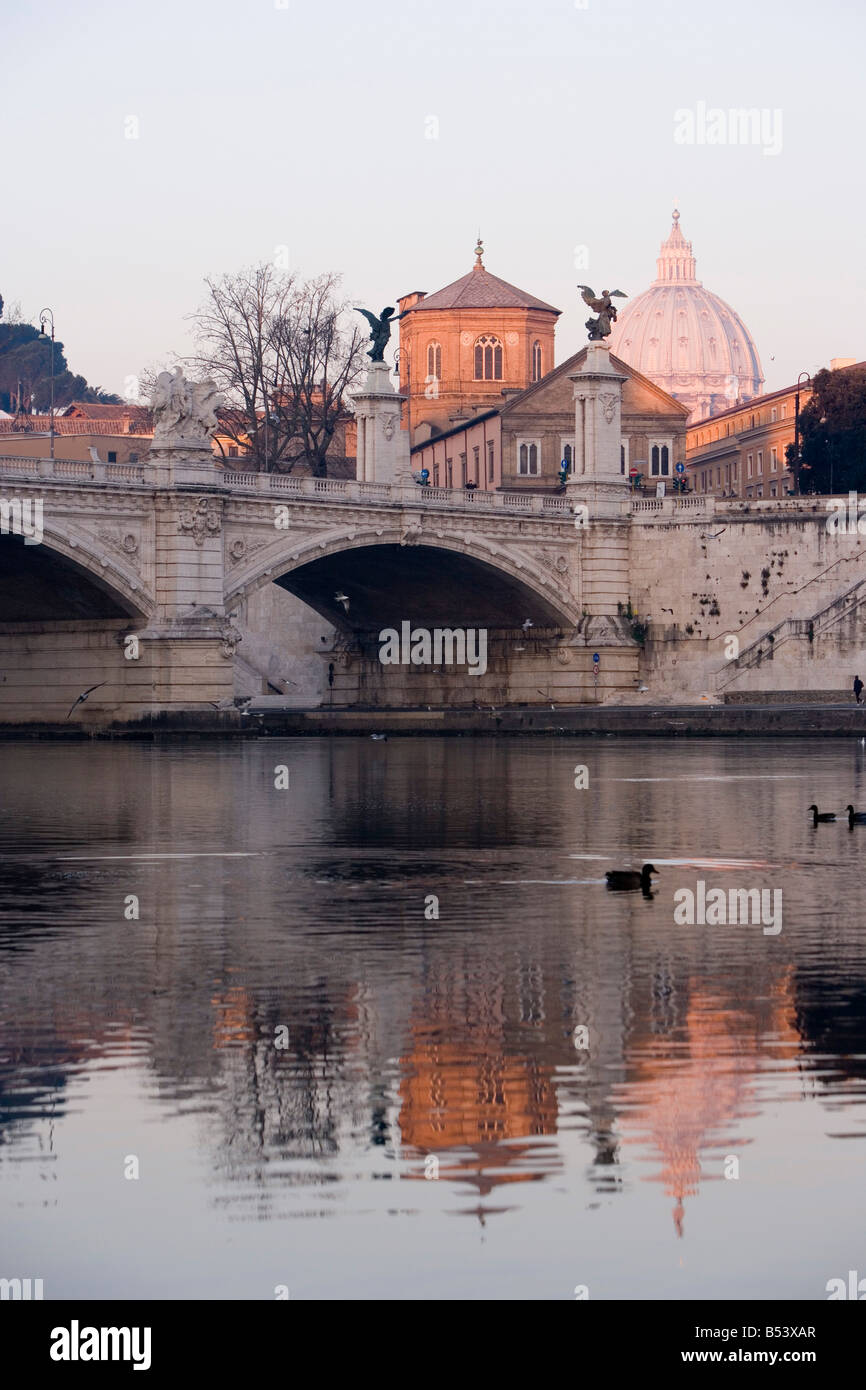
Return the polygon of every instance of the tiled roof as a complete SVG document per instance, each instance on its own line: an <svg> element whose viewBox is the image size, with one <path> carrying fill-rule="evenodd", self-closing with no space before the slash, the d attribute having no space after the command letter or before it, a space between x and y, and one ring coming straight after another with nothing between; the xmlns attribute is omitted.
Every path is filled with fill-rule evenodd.
<svg viewBox="0 0 866 1390"><path fill-rule="evenodd" d="M482 266L475 266L470 272L458 280L422 300L408 311L414 313L430 309L520 308L544 310L558 315L561 311L493 275Z"/></svg>
<svg viewBox="0 0 866 1390"><path fill-rule="evenodd" d="M62 417L54 417L54 432L56 436L88 435L111 436L122 438L151 437L153 430L144 417L136 423L136 429L131 433L118 427L125 422L116 418L99 420ZM0 435L7 436L34 434L49 434L51 423L49 415L27 415L23 417L0 418ZM21 419L26 423L26 430L15 424Z"/></svg>
<svg viewBox="0 0 866 1390"><path fill-rule="evenodd" d="M107 403L109 404L73 401L65 409L63 413L65 418L73 414L91 419L122 418L133 409L128 403Z"/></svg>

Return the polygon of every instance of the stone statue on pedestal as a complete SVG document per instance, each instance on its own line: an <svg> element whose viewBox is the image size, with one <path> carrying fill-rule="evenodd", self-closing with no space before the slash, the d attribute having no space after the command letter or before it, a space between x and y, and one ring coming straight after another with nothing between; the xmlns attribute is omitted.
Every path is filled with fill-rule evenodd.
<svg viewBox="0 0 866 1390"><path fill-rule="evenodd" d="M601 296L597 297L592 289L585 285L578 285L584 301L599 317L587 320L585 324L590 341L601 341L611 333L612 327L617 318L617 310L611 301L613 297L628 297L626 293L618 290L611 291L603 290Z"/></svg>
<svg viewBox="0 0 866 1390"><path fill-rule="evenodd" d="M392 323L398 322L403 316L402 314L392 317L395 312L394 306L385 306L378 318L366 309L356 308L356 312L360 313L367 319L371 326L370 340L373 345L367 354L374 363L384 361L384 350L390 338Z"/></svg>
<svg viewBox="0 0 866 1390"><path fill-rule="evenodd" d="M151 404L154 418L154 442L157 446L162 440L179 439L208 443L218 424L216 412L223 403L223 398L212 380L197 383L187 381L181 367L177 367L173 374L167 371L160 373L156 381Z"/></svg>

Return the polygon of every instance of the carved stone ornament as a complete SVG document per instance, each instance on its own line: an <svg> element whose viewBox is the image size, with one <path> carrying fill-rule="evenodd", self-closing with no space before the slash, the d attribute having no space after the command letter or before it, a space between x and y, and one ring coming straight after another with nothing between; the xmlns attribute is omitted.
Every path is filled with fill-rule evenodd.
<svg viewBox="0 0 866 1390"><path fill-rule="evenodd" d="M206 538L219 534L221 527L221 513L219 503L206 497L195 498L192 507L181 511L178 522L178 531L192 534L196 546L202 547Z"/></svg>
<svg viewBox="0 0 866 1390"><path fill-rule="evenodd" d="M242 635L238 629L234 627L228 622L222 627L221 634L221 640L220 654L224 659L229 660L234 658L236 647L242 639Z"/></svg>
<svg viewBox="0 0 866 1390"><path fill-rule="evenodd" d="M599 395L598 399L602 405L604 418L607 423L611 423L614 418L617 398L615 394L607 392Z"/></svg>
<svg viewBox="0 0 866 1390"><path fill-rule="evenodd" d="M383 431L385 439L389 441L393 438L395 429L400 417L398 413L389 413L383 417Z"/></svg>

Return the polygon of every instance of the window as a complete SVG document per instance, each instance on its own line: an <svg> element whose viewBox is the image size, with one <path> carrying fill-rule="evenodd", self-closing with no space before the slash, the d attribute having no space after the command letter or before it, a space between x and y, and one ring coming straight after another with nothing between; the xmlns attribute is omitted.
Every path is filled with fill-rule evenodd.
<svg viewBox="0 0 866 1390"><path fill-rule="evenodd" d="M717 473L717 487L721 487L721 467L718 467L716 471Z"/></svg>
<svg viewBox="0 0 866 1390"><path fill-rule="evenodd" d="M757 453L757 473L762 475L763 471L763 451L759 450Z"/></svg>
<svg viewBox="0 0 866 1390"><path fill-rule="evenodd" d="M532 343L531 358L531 381L536 382L540 380L542 375L542 349L540 341L537 340Z"/></svg>
<svg viewBox="0 0 866 1390"><path fill-rule="evenodd" d="M480 446L473 446L473 481L477 484L481 483L480 468Z"/></svg>
<svg viewBox="0 0 866 1390"><path fill-rule="evenodd" d="M431 378L439 381L441 377L442 352L440 343L433 341L428 344L427 351L427 374L428 382Z"/></svg>
<svg viewBox="0 0 866 1390"><path fill-rule="evenodd" d="M139 457L138 453L133 451L134 452L130 452L128 461L131 463L136 463L139 461Z"/></svg>
<svg viewBox="0 0 866 1390"><path fill-rule="evenodd" d="M438 464L434 462L433 473L433 485L438 486L440 477Z"/></svg>
<svg viewBox="0 0 866 1390"><path fill-rule="evenodd" d="M777 447L772 447L770 451L770 472L777 472L778 457L777 459Z"/></svg>
<svg viewBox="0 0 866 1390"><path fill-rule="evenodd" d="M468 479L466 471L467 457L466 452L461 452L459 455L459 468L458 487L463 487Z"/></svg>
<svg viewBox="0 0 866 1390"><path fill-rule="evenodd" d="M750 479L753 475L753 454L749 453L747 456L747 475Z"/></svg>
<svg viewBox="0 0 866 1390"><path fill-rule="evenodd" d="M668 476L670 472L670 447L669 443L656 442L651 445L650 452L650 468L651 476Z"/></svg>
<svg viewBox="0 0 866 1390"><path fill-rule="evenodd" d="M538 440L518 440L518 474L526 476L537 476L539 472L539 461L540 449Z"/></svg>
<svg viewBox="0 0 866 1390"><path fill-rule="evenodd" d="M758 485L757 490L757 498L763 498L763 485Z"/></svg>
<svg viewBox="0 0 866 1390"><path fill-rule="evenodd" d="M738 463L735 461L732 465L732 478L735 484L737 482L738 474Z"/></svg>
<svg viewBox="0 0 866 1390"><path fill-rule="evenodd" d="M777 497L777 485L775 481L770 484L770 493L771 497Z"/></svg>
<svg viewBox="0 0 866 1390"><path fill-rule="evenodd" d="M453 486L453 459L446 458L446 480L445 485L449 488Z"/></svg>
<svg viewBox="0 0 866 1390"><path fill-rule="evenodd" d="M502 344L497 338L485 335L476 340L474 352L474 375L476 380L502 380Z"/></svg>
<svg viewBox="0 0 866 1390"><path fill-rule="evenodd" d="M559 457L560 467L563 461L566 463L569 475L574 472L574 440L573 436L560 436L560 452Z"/></svg>
<svg viewBox="0 0 866 1390"><path fill-rule="evenodd" d="M230 445L228 451L228 456L231 458L238 458L238 447L235 445Z"/></svg>
<svg viewBox="0 0 866 1390"><path fill-rule="evenodd" d="M785 419L787 415L787 404L783 403L781 407L781 418Z"/></svg>
<svg viewBox="0 0 866 1390"><path fill-rule="evenodd" d="M777 410L774 406L771 410L771 423L776 422L777 418Z"/></svg>
<svg viewBox="0 0 866 1390"><path fill-rule="evenodd" d="M110 463L117 463L117 455L116 451L108 451L107 456L107 461Z"/></svg>
<svg viewBox="0 0 866 1390"><path fill-rule="evenodd" d="M491 482L494 480L494 442L489 440L487 445L488 453L488 477Z"/></svg>

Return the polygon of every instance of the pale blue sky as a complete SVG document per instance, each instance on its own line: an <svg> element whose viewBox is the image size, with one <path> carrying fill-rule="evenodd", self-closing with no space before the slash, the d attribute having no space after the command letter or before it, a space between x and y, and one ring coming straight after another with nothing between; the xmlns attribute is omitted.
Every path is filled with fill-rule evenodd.
<svg viewBox="0 0 866 1390"><path fill-rule="evenodd" d="M362 3L265 0L45 0L2 15L0 98L6 170L0 218L0 292L30 316L49 303L73 368L107 389L122 390L125 377L188 348L186 316L201 299L201 278L269 257L284 243L299 272L341 271L347 293L375 309L414 288L433 292L468 271L479 226L490 270L563 309L556 342L559 362L583 342L585 310L574 284L617 285L634 295L648 286L676 196L704 285L734 305L755 337L770 390L838 355L866 358L866 318L863 69L866 11L860 0L688 0L590 0L583 10L571 0L366 0ZM765 157L760 146L683 146L674 141L674 111L698 104L782 110L782 153ZM575 270L575 246L588 246L589 266ZM140 121L138 140L124 138L129 115ZM438 140L424 138L431 115L439 121Z"/></svg>

